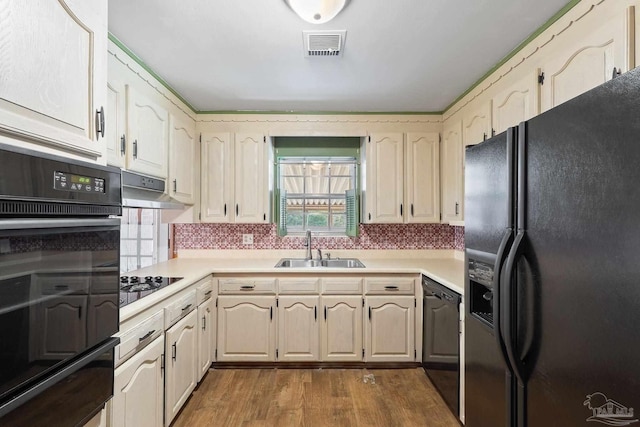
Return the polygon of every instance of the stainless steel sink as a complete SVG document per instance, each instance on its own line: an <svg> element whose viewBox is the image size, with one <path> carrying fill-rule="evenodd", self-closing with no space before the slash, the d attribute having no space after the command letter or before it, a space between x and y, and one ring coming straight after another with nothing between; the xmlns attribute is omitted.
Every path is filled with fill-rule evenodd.
<svg viewBox="0 0 640 427"><path fill-rule="evenodd" d="M283 258L276 264L275 268L312 268L316 267L335 268L363 268L365 267L359 259L351 258L341 258L320 260L310 259L310 260L299 258Z"/></svg>

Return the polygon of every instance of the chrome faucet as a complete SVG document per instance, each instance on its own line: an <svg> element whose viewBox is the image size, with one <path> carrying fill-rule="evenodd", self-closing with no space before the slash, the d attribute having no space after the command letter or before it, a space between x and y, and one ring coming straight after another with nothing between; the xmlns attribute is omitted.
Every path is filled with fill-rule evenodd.
<svg viewBox="0 0 640 427"><path fill-rule="evenodd" d="M317 254L318 260L322 261L323 257L321 249L318 248L317 250Z"/></svg>
<svg viewBox="0 0 640 427"><path fill-rule="evenodd" d="M307 260L311 260L312 258L312 247L311 243L312 241L312 237L311 230L307 230L306 233L306 239L305 243L306 249L306 254L305 259Z"/></svg>

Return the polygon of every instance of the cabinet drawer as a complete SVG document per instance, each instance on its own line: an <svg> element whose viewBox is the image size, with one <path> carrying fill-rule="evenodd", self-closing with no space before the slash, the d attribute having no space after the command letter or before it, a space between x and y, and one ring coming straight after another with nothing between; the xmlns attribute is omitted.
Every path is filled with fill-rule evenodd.
<svg viewBox="0 0 640 427"><path fill-rule="evenodd" d="M164 312L160 310L121 336L121 343L116 347L115 356L115 364L118 366L134 354L141 348L145 346L156 338L164 333Z"/></svg>
<svg viewBox="0 0 640 427"><path fill-rule="evenodd" d="M263 279L241 278L233 278L229 279L219 279L219 293L222 294L275 294L276 286L276 279L272 278Z"/></svg>
<svg viewBox="0 0 640 427"><path fill-rule="evenodd" d="M322 278L322 293L334 295L343 294L362 294L362 287L363 279L356 277L337 277L333 278Z"/></svg>
<svg viewBox="0 0 640 427"><path fill-rule="evenodd" d="M213 293L213 282L211 277L206 277L208 278L203 279L195 284L196 288L197 301L197 305L199 305L203 302L212 297Z"/></svg>
<svg viewBox="0 0 640 427"><path fill-rule="evenodd" d="M278 288L280 294L318 294L320 281L318 278L280 278L278 281Z"/></svg>
<svg viewBox="0 0 640 427"><path fill-rule="evenodd" d="M165 330L170 327L179 320L188 314L197 307L196 302L196 290L192 290L173 303L169 305L165 308Z"/></svg>
<svg viewBox="0 0 640 427"><path fill-rule="evenodd" d="M392 294L413 295L414 293L415 279L411 278L400 278L389 276L391 277L369 278L365 280L365 294Z"/></svg>
<svg viewBox="0 0 640 427"><path fill-rule="evenodd" d="M85 274L80 275L58 274L47 274L45 275L38 275L38 281L40 285L42 294L88 294L89 284L89 276Z"/></svg>

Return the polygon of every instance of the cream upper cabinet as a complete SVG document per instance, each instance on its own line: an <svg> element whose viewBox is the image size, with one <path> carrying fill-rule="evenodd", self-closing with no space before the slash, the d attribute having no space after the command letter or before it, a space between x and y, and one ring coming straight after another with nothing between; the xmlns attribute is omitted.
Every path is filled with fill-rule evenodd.
<svg viewBox="0 0 640 427"><path fill-rule="evenodd" d="M126 135L126 97L125 84L120 81L115 80L107 82L107 105L105 114L107 119L105 124L106 150L106 156L107 164L119 167L125 166L127 144Z"/></svg>
<svg viewBox="0 0 640 427"><path fill-rule="evenodd" d="M235 133L235 205L234 210L236 223L266 223L268 208L268 186L266 150L266 140L264 134L254 133Z"/></svg>
<svg viewBox="0 0 640 427"><path fill-rule="evenodd" d="M322 296L323 316L321 330L322 341L321 345L322 361L363 361L362 296L345 296Z"/></svg>
<svg viewBox="0 0 640 427"><path fill-rule="evenodd" d="M222 295L218 297L218 319L217 344L218 354L217 361L275 361L275 349L276 333L274 317L275 303L275 296L244 296Z"/></svg>
<svg viewBox="0 0 640 427"><path fill-rule="evenodd" d="M157 427L163 425L164 383L163 372L164 336L160 336L150 344L116 369L114 375L114 396L112 402L112 412L111 417L113 426L124 427Z"/></svg>
<svg viewBox="0 0 640 427"><path fill-rule="evenodd" d="M485 102L465 115L462 120L462 129L463 127L462 139L464 147L477 144L492 136L492 130L491 126L492 122L491 117L491 102Z"/></svg>
<svg viewBox="0 0 640 427"><path fill-rule="evenodd" d="M628 71L630 61L627 55L629 47L624 14L615 14L607 18L592 16L588 16L580 22L581 28L569 27L565 36L557 41L558 45L553 47L553 52L543 64L541 70L544 74L544 80L541 90L541 103L542 111L546 111L611 79L615 70Z"/></svg>
<svg viewBox="0 0 640 427"><path fill-rule="evenodd" d="M5 0L0 3L0 61L2 72L0 80L0 134L41 143L97 159L104 154L104 138L96 133L103 127L105 116L96 112L106 109L107 13L107 0L62 0L58 1L38 0Z"/></svg>
<svg viewBox="0 0 640 427"><path fill-rule="evenodd" d="M161 178L167 178L167 155L169 127L168 122L169 118L166 110L139 92L130 85L127 85L127 120L128 128L127 133L131 147L127 154L127 166L129 170Z"/></svg>
<svg viewBox="0 0 640 427"><path fill-rule="evenodd" d="M169 173L169 194L176 199L187 204L193 204L195 201L196 179L198 171L198 165L196 153L195 123L183 121L171 114L169 120L169 145L170 149L169 164L170 168Z"/></svg>
<svg viewBox="0 0 640 427"><path fill-rule="evenodd" d="M197 310L193 311L187 315L166 331L165 338L166 377L165 382L165 426L169 426L196 386L197 358L197 334L196 330L197 320Z"/></svg>
<svg viewBox="0 0 640 427"><path fill-rule="evenodd" d="M233 152L233 142L231 133L202 133L201 140L201 222L221 222L225 223L233 221L233 162L232 158Z"/></svg>
<svg viewBox="0 0 640 427"><path fill-rule="evenodd" d="M411 296L367 296L365 300L367 320L365 328L365 336L366 362L376 361L385 362L407 362L416 360L415 335L415 298Z"/></svg>
<svg viewBox="0 0 640 427"><path fill-rule="evenodd" d="M369 136L366 146L366 185L364 219L364 223L404 223L404 135L400 133L377 133Z"/></svg>
<svg viewBox="0 0 640 427"><path fill-rule="evenodd" d="M320 357L320 352L319 301L319 296L287 296L279 296L278 303L278 337L277 341L278 361L318 361Z"/></svg>
<svg viewBox="0 0 640 427"><path fill-rule="evenodd" d="M494 96L492 100L492 120L495 133L500 133L506 130L510 127L517 126L520 122L528 120L539 113L539 93L538 74L532 72L514 82Z"/></svg>
<svg viewBox="0 0 640 427"><path fill-rule="evenodd" d="M450 119L444 125L441 152L441 174L442 184L441 189L442 193L441 198L442 223L446 223L463 220L462 208L464 199L462 153L463 148L462 139L462 126L459 120Z"/></svg>
<svg viewBox="0 0 640 427"><path fill-rule="evenodd" d="M435 223L440 222L440 204L439 133L408 133L406 137L406 171L405 186L406 194L405 198L407 207L403 210L407 223Z"/></svg>
<svg viewBox="0 0 640 427"><path fill-rule="evenodd" d="M267 153L265 135L257 133L203 133L201 148L202 169L201 178L201 222L230 223L268 223L269 199Z"/></svg>

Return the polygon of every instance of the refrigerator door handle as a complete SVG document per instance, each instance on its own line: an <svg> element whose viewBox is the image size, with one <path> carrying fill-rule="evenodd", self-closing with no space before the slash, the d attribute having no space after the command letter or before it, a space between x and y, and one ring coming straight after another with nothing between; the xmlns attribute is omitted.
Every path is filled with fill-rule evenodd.
<svg viewBox="0 0 640 427"><path fill-rule="evenodd" d="M513 321L514 317L514 304L511 303L513 286L512 280L518 260L522 253L522 246L525 235L525 230L519 230L516 235L515 239L508 256L505 267L505 273L501 280L500 291L501 301L502 305L507 304L506 316L503 320L504 327L503 334L509 363L520 384L524 385L526 381L525 369L523 361L517 356L514 341Z"/></svg>
<svg viewBox="0 0 640 427"><path fill-rule="evenodd" d="M513 371L510 365L503 333L501 326L501 304L502 296L500 290L501 277L500 273L506 257L508 253L507 248L513 241L513 228L507 228L498 249L494 269L492 302L493 312L493 319L494 333L500 354L509 371Z"/></svg>

